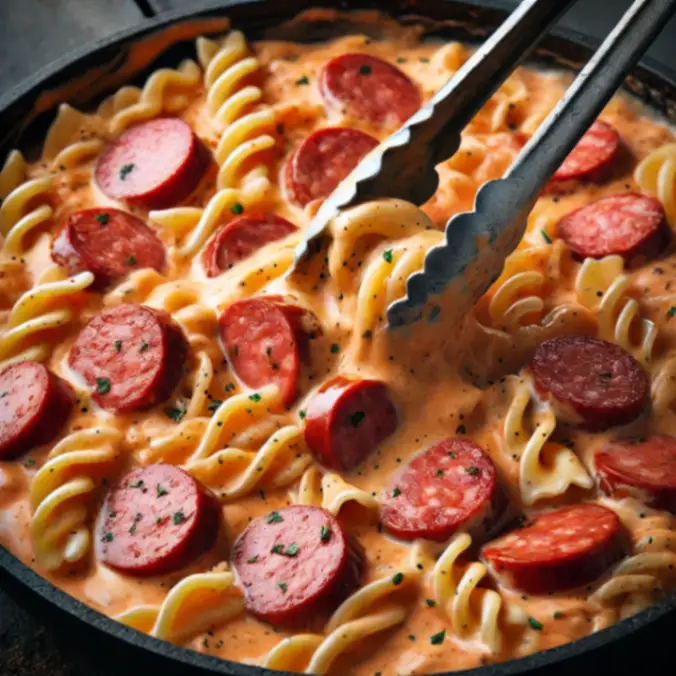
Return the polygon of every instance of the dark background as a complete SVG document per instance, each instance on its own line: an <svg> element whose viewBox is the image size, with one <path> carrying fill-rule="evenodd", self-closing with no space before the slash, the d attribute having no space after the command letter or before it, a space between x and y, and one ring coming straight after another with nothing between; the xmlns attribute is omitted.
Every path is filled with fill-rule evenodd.
<svg viewBox="0 0 676 676"><path fill-rule="evenodd" d="M189 6L192 0L0 0L0 86L4 92L22 79L72 49L125 28L134 26L164 11ZM57 627L48 627L40 617L33 617L15 603L0 588L0 676L81 676L135 673L133 664L122 667L111 662L108 655L99 655L97 660L83 656L83 646L71 632L59 632ZM613 652L591 662L582 674L607 675L639 674L643 671L676 674L676 617L613 647ZM598 38L605 35L629 4L629 0L580 0L562 21L562 25ZM676 62L676 21L671 21L649 52L650 56L673 67ZM518 0L511 0L512 5L518 4Z"/></svg>

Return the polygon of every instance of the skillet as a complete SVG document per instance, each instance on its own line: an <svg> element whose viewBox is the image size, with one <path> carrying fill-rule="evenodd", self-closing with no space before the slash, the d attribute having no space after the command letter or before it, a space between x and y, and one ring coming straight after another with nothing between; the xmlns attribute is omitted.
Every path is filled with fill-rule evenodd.
<svg viewBox="0 0 676 676"><path fill-rule="evenodd" d="M78 49L45 68L0 97L0 157L4 157L12 147L19 147L28 155L40 145L58 103L65 101L84 108L123 84L141 84L150 72L162 66L174 66L191 52L196 35L213 35L226 31L230 22L253 39L269 35L298 41L321 40L358 28L353 18L321 21L288 21L303 10L323 4L309 0L233 0L172 12ZM96 673L121 673L122 669L135 673L246 676L276 676L282 673L236 663L184 649L134 631L94 611L53 586L5 550L0 547L0 583L20 604L66 634L75 650L96 662ZM647 635L661 633L665 635L676 623L676 596L663 600L639 614L591 636L518 660L456 673L468 676L506 676L532 674L569 674L574 669L607 671L609 657L625 642L644 647ZM364 2L345 0L337 4L343 9L380 9L404 21L424 22L427 36L472 42L480 38L503 19L509 5L498 0L376 0ZM626 88L668 119L676 124L676 71L646 58L627 80ZM534 60L538 65L576 69L588 59L597 44L579 33L557 30L544 41Z"/></svg>

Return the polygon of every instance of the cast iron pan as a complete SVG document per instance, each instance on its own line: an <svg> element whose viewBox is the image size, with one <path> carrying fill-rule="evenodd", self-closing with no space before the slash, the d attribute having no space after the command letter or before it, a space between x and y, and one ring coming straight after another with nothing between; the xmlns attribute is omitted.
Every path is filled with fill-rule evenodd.
<svg viewBox="0 0 676 676"><path fill-rule="evenodd" d="M312 26L287 22L304 9L328 4L341 9L382 9L406 22L413 14L427 23L429 36L471 41L481 37L504 18L507 6L499 0L384 0L377 2L345 1L326 3L303 0L232 0L195 8L173 12L72 52L0 97L0 159L16 146L33 157L54 114L54 107L64 100L83 108L125 83L142 83L151 71L162 66L176 66L180 59L193 55L193 37L221 33L227 26L226 16L249 37L263 37L273 26L273 35L301 41L324 39L356 27L348 21L313 22ZM95 661L97 674L126 672L169 675L278 676L282 673L244 665L170 645L124 626L91 609L62 592L0 547L0 584L26 608L56 628L77 653ZM667 636L676 622L676 597L666 598L639 614L592 636L518 660L461 672L464 676L561 675L596 664L603 673L626 640L645 649L648 637L658 633ZM676 122L676 72L647 58L626 81L627 88L669 119ZM541 64L576 69L590 57L596 42L570 31L558 31L545 40L535 60ZM141 43L155 45L145 63L130 68L127 58L132 48ZM643 654L644 665L649 666L649 654Z"/></svg>

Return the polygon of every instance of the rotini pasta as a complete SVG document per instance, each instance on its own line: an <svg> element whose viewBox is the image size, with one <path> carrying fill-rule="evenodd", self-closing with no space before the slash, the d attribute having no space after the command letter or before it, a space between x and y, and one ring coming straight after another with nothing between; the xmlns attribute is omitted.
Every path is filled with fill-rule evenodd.
<svg viewBox="0 0 676 676"><path fill-rule="evenodd" d="M664 207L669 222L673 227L676 222L676 144L669 144L660 147L642 160L635 169L634 178L642 192L658 198Z"/></svg>

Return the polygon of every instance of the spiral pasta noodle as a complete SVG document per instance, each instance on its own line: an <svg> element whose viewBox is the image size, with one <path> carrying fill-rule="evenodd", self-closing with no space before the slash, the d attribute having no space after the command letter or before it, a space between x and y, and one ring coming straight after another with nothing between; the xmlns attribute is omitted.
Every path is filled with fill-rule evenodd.
<svg viewBox="0 0 676 676"><path fill-rule="evenodd" d="M650 364L657 331L655 324L649 320L639 317L638 302L626 294L630 284L629 278L623 274L624 262L620 256L609 256L599 260L587 258L582 265L575 281L575 289L580 301L584 306L597 312L599 327L599 337L619 345L632 355L645 366ZM632 340L632 325L637 321L641 331L638 340Z"/></svg>
<svg viewBox="0 0 676 676"><path fill-rule="evenodd" d="M103 149L104 143L92 133L92 117L84 114L65 103L59 106L56 116L47 133L42 153L42 160L54 168L72 168L95 156Z"/></svg>
<svg viewBox="0 0 676 676"><path fill-rule="evenodd" d="M369 510L378 510L378 500L370 494L348 483L339 475L335 473L327 473L323 475L313 466L306 470L301 479L297 494L294 501L296 504L316 506L321 506L336 517L347 503L355 503Z"/></svg>
<svg viewBox="0 0 676 676"><path fill-rule="evenodd" d="M113 428L102 427L73 432L54 447L32 482L30 498L33 511L31 523L31 533L36 560L39 566L48 570L56 570L66 562L71 563L81 560L90 550L91 536L88 525L88 513L87 504L98 487L95 478L112 469L118 457L118 449L122 434Z"/></svg>
<svg viewBox="0 0 676 676"><path fill-rule="evenodd" d="M564 494L571 485L587 489L593 488L593 481L575 454L565 446L548 442L557 424L553 408L548 404L538 407L532 416L533 420L531 426L526 425L528 405L533 405L532 384L528 378L522 376L515 384L511 402L505 419L504 428L503 446L507 454L520 462L519 483L521 497L525 505L531 505L539 500ZM549 461L545 462L544 453L548 451Z"/></svg>
<svg viewBox="0 0 676 676"><path fill-rule="evenodd" d="M662 146L655 150L639 163L634 172L634 179L640 188L642 192L657 198L662 203L669 222L672 226L676 225L676 143Z"/></svg>

